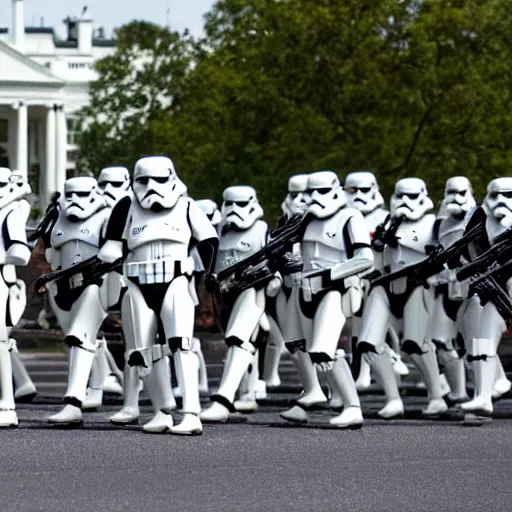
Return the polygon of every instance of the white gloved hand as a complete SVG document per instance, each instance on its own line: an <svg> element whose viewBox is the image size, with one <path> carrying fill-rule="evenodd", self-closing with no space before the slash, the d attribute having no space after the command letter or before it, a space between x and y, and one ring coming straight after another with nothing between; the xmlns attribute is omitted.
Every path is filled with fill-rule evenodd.
<svg viewBox="0 0 512 512"><path fill-rule="evenodd" d="M272 298L277 296L282 286L282 281L281 276L277 275L267 284L266 291L266 295Z"/></svg>
<svg viewBox="0 0 512 512"><path fill-rule="evenodd" d="M427 283L429 286L429 287L433 288L437 287L440 283L438 275L434 275L427 278Z"/></svg>

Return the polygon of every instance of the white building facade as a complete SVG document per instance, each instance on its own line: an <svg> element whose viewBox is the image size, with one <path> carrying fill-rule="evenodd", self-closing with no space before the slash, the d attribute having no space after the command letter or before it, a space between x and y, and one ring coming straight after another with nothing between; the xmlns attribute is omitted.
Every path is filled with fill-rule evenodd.
<svg viewBox="0 0 512 512"><path fill-rule="evenodd" d="M65 178L75 169L76 141L76 112L89 103L89 83L96 79L95 62L115 51L115 41L103 38L101 32L95 34L92 20L83 16L78 19L66 19L68 38L63 40L57 37L53 28L41 27L25 27L23 0L12 0L12 22L10 28L0 28L0 166L6 166L27 176L31 169L39 169L38 181L40 204L44 209L53 191L62 191ZM0 12L0 23L4 20Z"/></svg>

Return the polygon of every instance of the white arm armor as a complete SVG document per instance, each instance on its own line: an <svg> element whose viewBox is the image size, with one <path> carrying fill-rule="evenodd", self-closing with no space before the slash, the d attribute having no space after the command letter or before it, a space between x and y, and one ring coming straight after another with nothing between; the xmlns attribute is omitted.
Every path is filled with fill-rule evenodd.
<svg viewBox="0 0 512 512"><path fill-rule="evenodd" d="M117 260L123 256L123 244L121 241L111 240L107 240L104 244L100 250L98 254L98 259L104 262L108 263L112 263Z"/></svg>
<svg viewBox="0 0 512 512"><path fill-rule="evenodd" d="M200 258L202 268L208 273L212 270L215 263L216 255L219 241L217 232L215 228L211 223L207 216L191 198L189 202L187 214L189 225L192 232L192 237L199 243L196 247L196 253ZM197 263L194 265L197 267Z"/></svg>
<svg viewBox="0 0 512 512"><path fill-rule="evenodd" d="M348 231L351 247L346 247L346 252L349 257L346 261L335 264L331 269L330 274L331 280L336 280L343 279L350 276L355 275L372 268L374 260L373 252L370 246L370 239L367 227L361 214L350 217L348 221ZM353 254L349 256L352 248Z"/></svg>
<svg viewBox="0 0 512 512"><path fill-rule="evenodd" d="M374 259L372 249L365 247L354 250L354 256L346 261L335 265L331 268L330 277L332 281L346 278L354 275L359 274L372 268Z"/></svg>
<svg viewBox="0 0 512 512"><path fill-rule="evenodd" d="M9 240L4 239L3 241L7 250L5 264L9 264L22 266L26 266L30 260L31 252L27 244L26 233L26 224L30 211L30 204L26 201L21 199L16 209L9 213L5 221L6 225L6 232L3 236Z"/></svg>
<svg viewBox="0 0 512 512"><path fill-rule="evenodd" d="M211 223L206 215L197 205L194 201L190 200L188 208L188 218L193 237L199 242L213 238L218 238L216 230Z"/></svg>

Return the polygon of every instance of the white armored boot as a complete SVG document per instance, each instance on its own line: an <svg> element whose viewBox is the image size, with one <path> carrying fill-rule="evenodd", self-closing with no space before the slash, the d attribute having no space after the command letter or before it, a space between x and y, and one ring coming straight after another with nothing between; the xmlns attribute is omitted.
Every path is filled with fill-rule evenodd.
<svg viewBox="0 0 512 512"><path fill-rule="evenodd" d="M280 413L280 417L288 421L296 423L308 423L308 418L307 410L319 405L327 405L327 399L321 387L316 369L312 362L309 354L300 350L298 350L290 356L298 371L303 388L303 392L294 405L289 409Z"/></svg>
<svg viewBox="0 0 512 512"><path fill-rule="evenodd" d="M496 364L496 368L495 381L493 387L492 396L493 400L497 400L510 391L512 387L512 383L510 381L507 377L501 362L499 356L495 357Z"/></svg>
<svg viewBox="0 0 512 512"><path fill-rule="evenodd" d="M390 349L390 356L393 367L394 372L397 377L401 377L405 376L409 374L409 370L403 361L400 355L392 349Z"/></svg>
<svg viewBox="0 0 512 512"><path fill-rule="evenodd" d="M201 343L199 339L193 336L192 341L192 352L197 356L198 360L198 368L199 390L200 394L208 395L209 391L209 387L207 371L206 363L204 357L201 346ZM182 393L180 388L181 387L177 386L173 388L173 393L176 398L182 398Z"/></svg>
<svg viewBox="0 0 512 512"><path fill-rule="evenodd" d="M342 398L344 404L342 414L330 419L329 423L332 425L342 429L358 429L362 427L363 419L360 402L355 383L349 366L344 356L337 353L332 369L328 372L330 377L329 380L333 387Z"/></svg>
<svg viewBox="0 0 512 512"><path fill-rule="evenodd" d="M356 381L356 387L358 391L363 391L369 388L371 384L371 368L367 361L363 358L361 358L360 368L358 377Z"/></svg>
<svg viewBox="0 0 512 512"><path fill-rule="evenodd" d="M177 408L175 397L172 390L171 383L171 368L170 357L166 355L164 358L166 363L166 368L158 366L157 377L159 380L161 388L163 391L163 396L165 407L166 409L173 410ZM165 350L166 346L161 349Z"/></svg>
<svg viewBox="0 0 512 512"><path fill-rule="evenodd" d="M257 398L266 398L266 382L259 379L258 363L259 361L259 352L256 350L251 364L248 368L240 386L240 398L234 402L234 408L240 412L253 412L258 409Z"/></svg>
<svg viewBox="0 0 512 512"><path fill-rule="evenodd" d="M227 421L231 412L235 411L233 404L235 395L245 372L253 360L253 352L237 346L229 346L227 354L224 369L220 385L216 394L212 395L211 399L213 403L205 410L201 412L200 417L202 421L219 423Z"/></svg>
<svg viewBox="0 0 512 512"><path fill-rule="evenodd" d="M15 401L22 403L31 402L38 392L26 369L20 357L15 340L11 339L10 342L12 347L10 352L13 378L15 387Z"/></svg>
<svg viewBox="0 0 512 512"><path fill-rule="evenodd" d="M377 375L382 386L387 400L386 405L377 413L381 418L390 419L400 417L404 415L404 406L399 391L389 352L389 346L382 344L375 347L375 351L369 351L364 353L362 357L366 359Z"/></svg>
<svg viewBox="0 0 512 512"><path fill-rule="evenodd" d="M126 362L124 370L123 387L124 399L122 409L110 417L109 421L114 424L126 425L127 424L136 424L140 415L139 408L139 377L137 368L129 366Z"/></svg>
<svg viewBox="0 0 512 512"><path fill-rule="evenodd" d="M0 428L16 427L18 424L18 420L15 409L12 374L12 370L11 359L9 351L9 345L7 340L3 341L0 341Z"/></svg>
<svg viewBox="0 0 512 512"><path fill-rule="evenodd" d="M49 423L65 426L79 426L83 424L83 419L81 407L86 395L86 389L95 353L91 351L75 346L71 346L69 350L69 368L68 387L64 401L67 405L58 413L52 416L48 419Z"/></svg>
<svg viewBox="0 0 512 512"><path fill-rule="evenodd" d="M281 382L278 370L281 357L282 346L284 342L282 335L278 327L271 322L271 329L269 335L269 341L265 348L263 372L263 379L265 382L267 387L274 388L280 386Z"/></svg>
<svg viewBox="0 0 512 512"><path fill-rule="evenodd" d="M104 352L107 365L107 371L108 373L103 384L103 389L104 393L109 393L123 396L123 373L119 369L116 362L107 345L105 345L105 350Z"/></svg>
<svg viewBox="0 0 512 512"><path fill-rule="evenodd" d="M436 416L447 411L448 407L443 397L443 393L441 383L439 369L435 352L435 347L429 340L423 343L421 355L415 352L410 354L411 359L418 369L425 383L428 392L429 402L426 408L422 411L422 415L427 416Z"/></svg>
<svg viewBox="0 0 512 512"><path fill-rule="evenodd" d="M449 400L454 403L459 403L467 401L469 399L466 388L466 376L464 363L455 350L445 350L441 348L437 351L438 359L443 367L443 371L449 384L450 390L448 397Z"/></svg>
<svg viewBox="0 0 512 512"><path fill-rule="evenodd" d="M108 373L108 362L105 353L105 344L104 340L98 340L95 355L91 369L89 384L86 396L82 404L82 411L90 410L94 410L102 405L103 397L103 387L105 379Z"/></svg>
<svg viewBox="0 0 512 512"><path fill-rule="evenodd" d="M328 385L329 390L328 397L328 402L331 409L335 411L341 410L343 408L344 404L342 395L339 392L339 388L336 384L332 382L332 376L330 372L327 372L325 375Z"/></svg>
<svg viewBox="0 0 512 512"><path fill-rule="evenodd" d="M145 380L146 387L152 403L155 413L154 417L147 423L143 427L143 431L149 433L162 433L170 431L173 424L173 418L170 412L176 408L176 404L174 398L170 399L172 395L168 362L166 357L162 357L158 360L153 362L152 370Z"/></svg>
<svg viewBox="0 0 512 512"><path fill-rule="evenodd" d="M174 362L177 369L178 367L179 384L183 397L183 404L182 409L183 417L180 423L170 428L171 434L178 435L201 435L203 429L199 414L201 410L199 397L198 376L198 356L191 351L178 349L174 355Z"/></svg>
<svg viewBox="0 0 512 512"><path fill-rule="evenodd" d="M207 395L209 392L209 386L208 379L206 362L203 354L200 340L197 338L193 338L192 342L193 344L193 349L198 359L199 369L198 368L199 388L199 393Z"/></svg>
<svg viewBox="0 0 512 512"><path fill-rule="evenodd" d="M492 391L495 380L496 366L495 356L496 357L494 344L491 340L478 338L473 338L470 343L470 348L468 358L472 365L475 383L473 399L460 405L461 409L465 412L483 415L492 415L493 411L492 396Z"/></svg>

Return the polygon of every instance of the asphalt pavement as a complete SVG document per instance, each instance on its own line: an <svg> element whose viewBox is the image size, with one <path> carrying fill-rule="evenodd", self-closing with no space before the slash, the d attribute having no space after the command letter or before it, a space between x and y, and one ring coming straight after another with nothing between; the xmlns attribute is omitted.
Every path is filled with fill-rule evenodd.
<svg viewBox="0 0 512 512"><path fill-rule="evenodd" d="M509 472L512 467L512 400L504 400L497 404L497 419L473 428L463 426L457 413L435 420L420 419L420 412L427 398L410 393L405 399L408 414L406 419L387 422L375 418L383 397L377 394L363 395L363 408L368 419L361 431L340 431L329 428L328 420L333 414L327 411L311 415L311 424L303 427L287 425L277 414L294 394L279 391L271 394L256 413L224 425L205 425L203 436L193 438L143 434L142 422L151 418L151 407L142 406L141 425L121 428L108 424L108 416L118 409L120 400L109 397L101 411L86 414L84 427L72 430L60 429L47 425L46 418L62 406L57 398L40 396L34 403L18 405L20 427L0 432L0 508L1 512L142 511L327 511L506 511L512 509L512 488Z"/></svg>

